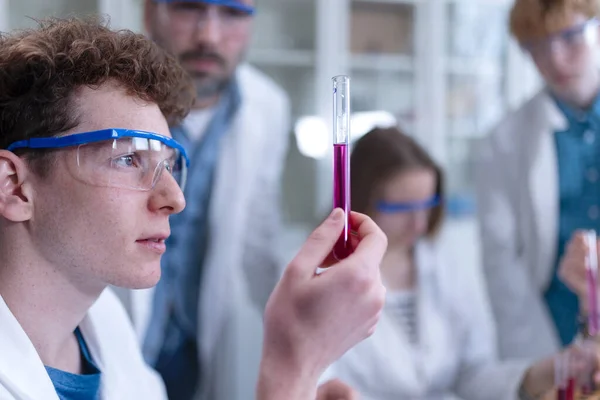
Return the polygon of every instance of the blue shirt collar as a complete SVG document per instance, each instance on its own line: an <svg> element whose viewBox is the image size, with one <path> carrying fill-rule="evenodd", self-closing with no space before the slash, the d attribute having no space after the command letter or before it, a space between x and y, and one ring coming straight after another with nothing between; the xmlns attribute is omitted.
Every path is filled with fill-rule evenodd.
<svg viewBox="0 0 600 400"><path fill-rule="evenodd" d="M579 109L570 105L563 101L559 99L554 95L551 95L560 110L565 116L570 126L577 124L588 122L593 117L600 119L600 94L597 94L591 105L586 109Z"/></svg>

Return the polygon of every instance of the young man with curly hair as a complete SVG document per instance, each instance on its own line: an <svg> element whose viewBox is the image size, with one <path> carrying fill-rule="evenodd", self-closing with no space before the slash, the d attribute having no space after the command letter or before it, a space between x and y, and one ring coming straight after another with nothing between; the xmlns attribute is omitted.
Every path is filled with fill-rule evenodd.
<svg viewBox="0 0 600 400"><path fill-rule="evenodd" d="M571 239L579 229L600 230L600 111L598 53L600 2L596 0L515 0L510 17L510 28L513 35L532 59L546 85L537 95L506 117L477 150L478 200L482 238L483 265L498 331L499 350L503 357L539 357L547 355L572 342L578 331L579 306L577 297L562 280L559 265Z"/></svg>
<svg viewBox="0 0 600 400"><path fill-rule="evenodd" d="M189 161L183 147L169 135L169 122L176 123L188 113L195 94L189 79L173 58L143 36L126 31L115 32L96 22L71 19L43 21L38 28L0 36L0 261L0 399L164 399L166 395L161 378L145 365L133 329L121 304L107 286L146 288L155 285L161 276L160 262L170 230L169 217L184 210L183 191ZM257 391L257 399L315 399L320 373L346 350L372 333L382 306L384 293L377 266L386 248L386 238L370 219L358 214L351 215L357 231L355 253L320 276L315 275L316 267L334 265L329 254L343 227L342 210L335 210L308 240L289 266L266 306L263 354ZM338 383L319 392L320 399L338 395Z"/></svg>

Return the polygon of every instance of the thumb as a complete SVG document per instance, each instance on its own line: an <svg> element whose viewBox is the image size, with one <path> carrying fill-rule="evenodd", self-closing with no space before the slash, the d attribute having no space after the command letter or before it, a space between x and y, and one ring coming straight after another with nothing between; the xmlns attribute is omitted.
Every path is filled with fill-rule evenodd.
<svg viewBox="0 0 600 400"><path fill-rule="evenodd" d="M335 208L325 221L320 224L310 235L300 250L288 266L286 273L292 274L297 278L309 279L314 275L316 268L322 266L324 262L328 257L341 234L344 226L344 211L339 208Z"/></svg>
<svg viewBox="0 0 600 400"><path fill-rule="evenodd" d="M358 393L351 387L339 379L334 379L336 380L331 380L321 385L318 389L317 396L317 400L354 400L358 399Z"/></svg>

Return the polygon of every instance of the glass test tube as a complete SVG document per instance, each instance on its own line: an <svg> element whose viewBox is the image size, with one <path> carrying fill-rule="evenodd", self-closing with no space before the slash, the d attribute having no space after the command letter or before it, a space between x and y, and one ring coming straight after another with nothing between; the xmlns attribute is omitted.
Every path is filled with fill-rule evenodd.
<svg viewBox="0 0 600 400"><path fill-rule="evenodd" d="M586 242L588 249L588 253L586 257L586 278L588 293L587 299L588 305L588 332L589 336L594 337L598 335L600 327L599 324L598 305L597 290L598 268L597 251L597 239L595 230L586 231Z"/></svg>
<svg viewBox="0 0 600 400"><path fill-rule="evenodd" d="M555 376L556 400L574 400L575 382L573 378L569 376L570 367L569 352L564 352L556 355L554 360Z"/></svg>
<svg viewBox="0 0 600 400"><path fill-rule="evenodd" d="M352 251L350 240L350 228L349 224L350 202L350 176L349 153L350 123L350 77L343 75L332 77L333 83L333 158L334 166L333 203L333 208L342 208L345 213L345 220L344 229L339 239L334 248L333 254L339 260L348 256Z"/></svg>

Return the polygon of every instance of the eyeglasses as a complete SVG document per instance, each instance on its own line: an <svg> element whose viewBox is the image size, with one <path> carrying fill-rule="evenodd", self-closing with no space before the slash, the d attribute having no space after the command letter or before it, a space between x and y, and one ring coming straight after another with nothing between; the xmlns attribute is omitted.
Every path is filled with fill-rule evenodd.
<svg viewBox="0 0 600 400"><path fill-rule="evenodd" d="M439 195L435 195L423 201L407 202L394 202L394 203L382 201L377 202L376 206L376 210L381 213L389 214L402 213L412 213L418 211L426 211L437 206L441 204L441 199Z"/></svg>
<svg viewBox="0 0 600 400"><path fill-rule="evenodd" d="M558 49L565 51L572 51L584 45L592 45L596 43L598 38L598 29L599 22L596 18L592 18L584 23L564 30L541 39L535 40L525 41L521 43L522 48L531 54L534 58L545 57L551 54L553 50Z"/></svg>
<svg viewBox="0 0 600 400"><path fill-rule="evenodd" d="M231 33L235 32L238 28L242 28L246 27L255 11L254 7L248 6L234 0L217 0L183 1L155 0L159 5L159 12L162 12L169 24L175 27L187 29L192 28L203 27L210 21L214 21L219 22L220 26L228 28ZM217 6L211 6L212 3Z"/></svg>
<svg viewBox="0 0 600 400"><path fill-rule="evenodd" d="M13 151L20 149L68 149L76 147L75 151L69 152L70 156L68 164L74 177L83 182L97 186L123 188L144 191L152 190L161 177L164 170L168 172L183 190L185 184L189 160L184 148L174 139L154 133L136 130L118 129L107 129L59 137L35 138L15 142L8 146L6 150Z"/></svg>

